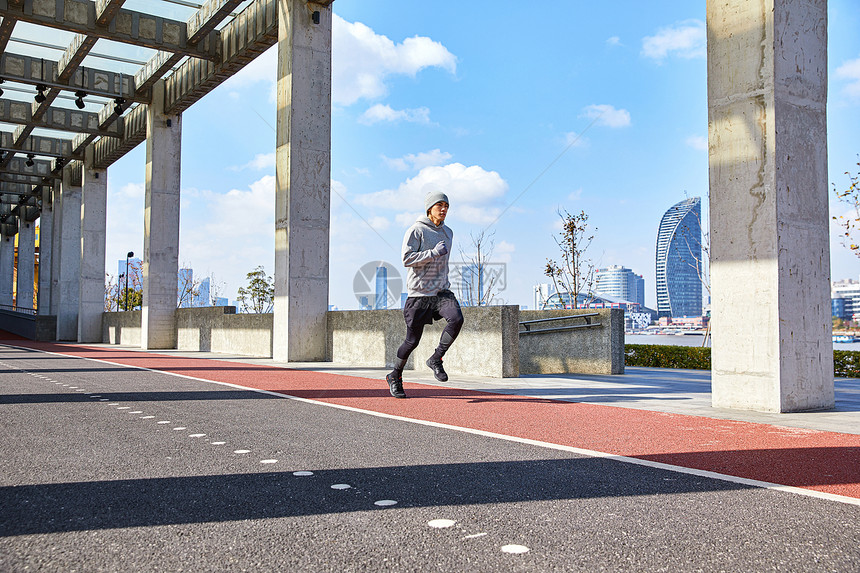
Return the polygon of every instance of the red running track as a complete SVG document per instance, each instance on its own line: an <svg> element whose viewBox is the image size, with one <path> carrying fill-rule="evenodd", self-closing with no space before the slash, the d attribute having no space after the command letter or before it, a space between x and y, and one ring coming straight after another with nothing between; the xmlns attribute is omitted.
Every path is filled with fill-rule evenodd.
<svg viewBox="0 0 860 573"><path fill-rule="evenodd" d="M230 384L376 412L646 460L845 496L860 499L860 435L801 429L704 417L438 387L407 382L404 386L410 399L400 400L390 397L385 381L343 375L246 364L221 360L178 357L137 351L12 340L11 344L77 357L96 359Z"/></svg>

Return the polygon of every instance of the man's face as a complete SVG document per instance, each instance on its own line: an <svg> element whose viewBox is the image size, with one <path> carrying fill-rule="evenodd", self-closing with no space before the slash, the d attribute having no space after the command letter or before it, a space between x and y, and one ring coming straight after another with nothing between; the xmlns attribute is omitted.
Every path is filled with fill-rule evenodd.
<svg viewBox="0 0 860 573"><path fill-rule="evenodd" d="M449 204L445 202L438 202L431 207L429 214L429 218L437 225L444 221L449 207Z"/></svg>

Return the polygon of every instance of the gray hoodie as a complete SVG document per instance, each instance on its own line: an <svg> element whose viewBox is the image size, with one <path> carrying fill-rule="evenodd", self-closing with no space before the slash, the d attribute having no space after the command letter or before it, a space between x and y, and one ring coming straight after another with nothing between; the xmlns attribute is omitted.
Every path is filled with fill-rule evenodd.
<svg viewBox="0 0 860 573"><path fill-rule="evenodd" d="M450 285L448 278L448 261L453 245L453 231L444 224L437 226L426 216L418 219L410 228L405 235L402 248L402 258L404 265L407 269L407 297L436 296L439 291L449 289ZM435 256L433 250L439 241L443 241L449 250L445 255Z"/></svg>

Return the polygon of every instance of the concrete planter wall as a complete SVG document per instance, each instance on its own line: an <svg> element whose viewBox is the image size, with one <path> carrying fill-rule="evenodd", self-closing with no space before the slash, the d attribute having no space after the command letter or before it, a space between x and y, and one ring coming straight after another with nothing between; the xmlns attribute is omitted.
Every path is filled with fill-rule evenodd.
<svg viewBox="0 0 860 573"><path fill-rule="evenodd" d="M521 374L544 374L567 373L598 374L624 374L624 318L622 309L563 310L520 311L518 320L523 321L596 313L592 320L600 326L533 334L522 334L519 338L519 357ZM579 324L585 324L583 318L554 321L531 327L533 330Z"/></svg>
<svg viewBox="0 0 860 573"><path fill-rule="evenodd" d="M445 357L446 370L464 375L499 377L519 377L519 352L517 346L518 308L514 306L494 306L490 307L463 307L465 323L460 335ZM402 310L368 311L333 311L328 313L328 360L335 363L343 363L363 366L392 367L397 350L404 339L406 331ZM434 351L446 322L441 320L425 328L421 342L410 357L406 365L406 369L425 368L424 363Z"/></svg>
<svg viewBox="0 0 860 573"><path fill-rule="evenodd" d="M460 336L445 357L446 370L463 376L517 377L521 374L561 374L565 373L620 374L624 373L624 346L623 313L620 309L583 310L521 311L515 306L463 307L465 323ZM182 308L176 311L177 349L271 358L273 349L273 314L235 314L235 307ZM371 311L332 311L327 313L327 362L381 368L392 366L398 349L405 336L405 325L401 309ZM140 311L104 313L104 341L112 344L140 346ZM520 321L597 312L599 326L524 335L518 333ZM426 327L421 342L407 362L406 369L425 369L424 364L436 347L445 324L444 319ZM571 320L547 323L534 328L551 328L582 322Z"/></svg>

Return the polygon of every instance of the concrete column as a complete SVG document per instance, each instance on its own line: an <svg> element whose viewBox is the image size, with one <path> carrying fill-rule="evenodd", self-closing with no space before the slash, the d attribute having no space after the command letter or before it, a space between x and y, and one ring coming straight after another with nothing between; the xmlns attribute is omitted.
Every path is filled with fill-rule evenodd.
<svg viewBox="0 0 860 573"><path fill-rule="evenodd" d="M278 0L279 22L277 106L275 270L275 289L273 337L273 358L283 361L323 361L326 355L326 313L328 309L331 142L331 54L332 10L314 5L320 12L320 24L314 24L308 3L300 0Z"/></svg>
<svg viewBox="0 0 860 573"><path fill-rule="evenodd" d="M37 315L50 315L50 307L52 284L53 227L53 213L52 198L55 185L51 186L44 186L42 193L42 205L39 226L40 243L39 248L39 270L37 302Z"/></svg>
<svg viewBox="0 0 860 573"><path fill-rule="evenodd" d="M772 412L790 412L834 407L833 355L831 332L826 123L827 70L827 0L707 0L712 296L712 377L714 406Z"/></svg>
<svg viewBox="0 0 860 573"><path fill-rule="evenodd" d="M10 310L13 303L14 251L14 247L15 235L9 236L0 234L0 304Z"/></svg>
<svg viewBox="0 0 860 573"><path fill-rule="evenodd" d="M164 113L164 81L159 81L153 88L153 98L147 114L145 215L144 226L144 254L142 264L142 282L143 296L141 326L141 347L145 349L170 349L176 346L175 312L177 304L179 227L180 219L181 114L169 115Z"/></svg>
<svg viewBox="0 0 860 573"><path fill-rule="evenodd" d="M35 221L28 221L25 215L20 218L18 234L17 278L16 295L16 306L23 309L34 309L35 250ZM28 209L19 208L22 213Z"/></svg>
<svg viewBox="0 0 860 573"><path fill-rule="evenodd" d="M92 147L88 146L83 173L83 185L81 209L81 233L82 249L78 325L78 342L102 342L102 319L105 301L105 265L107 170L92 168Z"/></svg>
<svg viewBox="0 0 860 573"><path fill-rule="evenodd" d="M66 341L76 341L78 333L78 314L79 306L81 255L81 211L82 189L77 183L72 181L71 170L67 168L63 170L63 178L61 207L60 242L57 286L52 293L58 297L57 306L57 340Z"/></svg>
<svg viewBox="0 0 860 573"><path fill-rule="evenodd" d="M51 295L49 302L49 314L58 316L60 299L59 290L60 264L61 258L62 236L62 182L56 182L51 191L52 195L52 210L51 214L52 218L51 257L51 270L50 275L51 287L50 291Z"/></svg>

